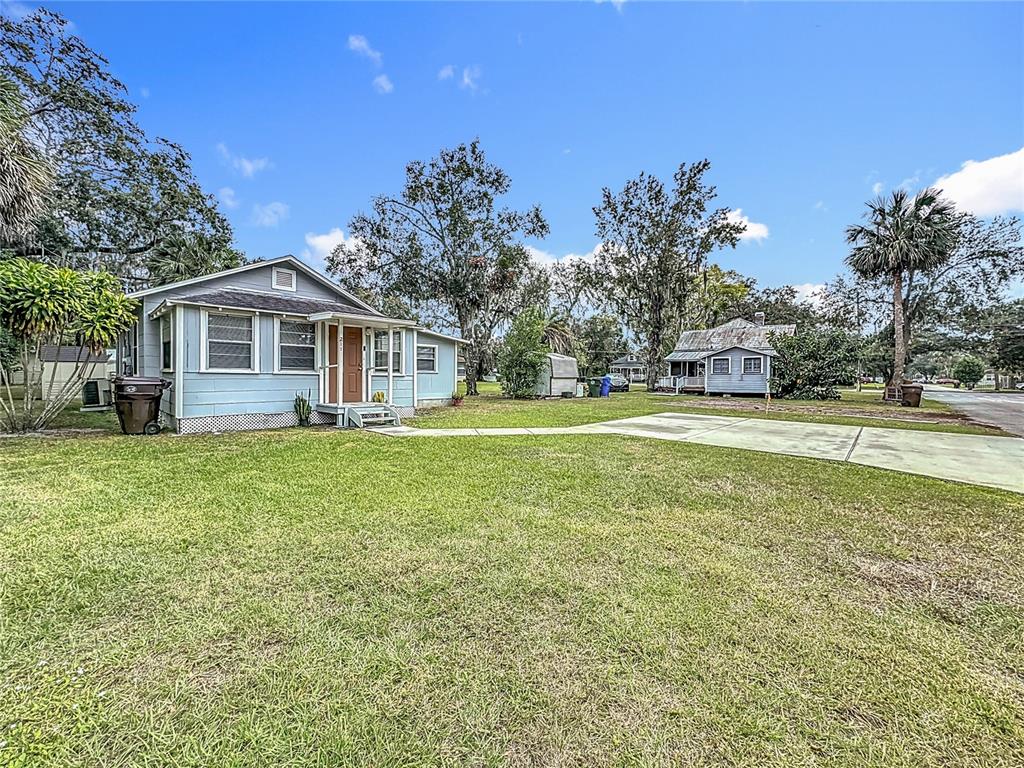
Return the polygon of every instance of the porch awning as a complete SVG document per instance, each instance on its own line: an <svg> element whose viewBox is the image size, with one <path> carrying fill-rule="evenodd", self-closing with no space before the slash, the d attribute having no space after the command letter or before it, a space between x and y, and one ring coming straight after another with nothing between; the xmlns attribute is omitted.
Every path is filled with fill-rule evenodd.
<svg viewBox="0 0 1024 768"><path fill-rule="evenodd" d="M382 328L391 327L395 328L408 327L417 327L419 323L410 320L338 311L312 312L307 317L312 322L331 320L338 320L367 327Z"/></svg>

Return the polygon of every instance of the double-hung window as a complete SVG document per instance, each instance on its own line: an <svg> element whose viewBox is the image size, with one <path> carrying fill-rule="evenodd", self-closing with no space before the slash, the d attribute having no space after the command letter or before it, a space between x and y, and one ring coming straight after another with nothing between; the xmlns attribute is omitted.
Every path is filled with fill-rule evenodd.
<svg viewBox="0 0 1024 768"><path fill-rule="evenodd" d="M438 369L437 366L437 345L417 345L416 350L416 371L423 373L436 373Z"/></svg>
<svg viewBox="0 0 1024 768"><path fill-rule="evenodd" d="M316 335L314 323L308 322L280 319L278 323L278 369L283 372L298 371L308 372L315 370L315 349Z"/></svg>
<svg viewBox="0 0 1024 768"><path fill-rule="evenodd" d="M164 315L160 319L161 366L162 371L168 372L173 371L173 355L172 332L172 315L169 313Z"/></svg>
<svg viewBox="0 0 1024 768"><path fill-rule="evenodd" d="M712 359L712 364L711 373L714 375L727 375L731 373L731 359L727 357L717 357Z"/></svg>
<svg viewBox="0 0 1024 768"><path fill-rule="evenodd" d="M743 374L762 374L762 357L743 357Z"/></svg>
<svg viewBox="0 0 1024 768"><path fill-rule="evenodd" d="M388 332L384 330L375 330L372 337L373 355L373 366L375 372L387 372L388 346ZM393 335L392 358L392 372L397 373L402 373L402 334L401 330L394 330Z"/></svg>
<svg viewBox="0 0 1024 768"><path fill-rule="evenodd" d="M254 316L211 312L207 312L206 317L206 368L212 370L238 370L251 371L256 369Z"/></svg>

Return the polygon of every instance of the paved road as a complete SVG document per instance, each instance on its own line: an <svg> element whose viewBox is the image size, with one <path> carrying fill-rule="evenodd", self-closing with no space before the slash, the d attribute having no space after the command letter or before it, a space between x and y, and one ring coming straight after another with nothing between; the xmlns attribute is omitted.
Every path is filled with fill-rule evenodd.
<svg viewBox="0 0 1024 768"><path fill-rule="evenodd" d="M1017 438L799 422L692 414L663 413L573 427L541 428L418 429L406 426L373 428L374 432L401 437L433 437L576 434L618 434L849 462L1009 490L1024 494L1024 439Z"/></svg>
<svg viewBox="0 0 1024 768"><path fill-rule="evenodd" d="M955 389L932 385L925 385L926 397L948 404L979 422L997 426L1012 434L1024 436L1024 393L1006 392L977 392Z"/></svg>

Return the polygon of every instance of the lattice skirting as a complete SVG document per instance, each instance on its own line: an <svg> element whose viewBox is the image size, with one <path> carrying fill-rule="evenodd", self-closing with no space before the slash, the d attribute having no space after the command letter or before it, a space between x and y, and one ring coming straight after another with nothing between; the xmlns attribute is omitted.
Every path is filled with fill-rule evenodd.
<svg viewBox="0 0 1024 768"><path fill-rule="evenodd" d="M254 413L182 418L178 420L178 434L188 434L271 429L297 426L298 421L294 411L284 413ZM325 414L314 411L310 416L310 423L314 425L335 424L335 417L330 414Z"/></svg>

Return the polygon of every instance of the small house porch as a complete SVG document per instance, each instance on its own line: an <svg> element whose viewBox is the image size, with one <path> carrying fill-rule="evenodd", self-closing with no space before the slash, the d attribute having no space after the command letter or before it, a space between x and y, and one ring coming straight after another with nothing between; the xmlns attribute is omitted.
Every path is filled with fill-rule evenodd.
<svg viewBox="0 0 1024 768"><path fill-rule="evenodd" d="M665 389L672 390L677 393L681 392L704 393L706 384L705 363L701 360L690 360L686 361L670 361L670 375L659 378L657 384L658 390Z"/></svg>

